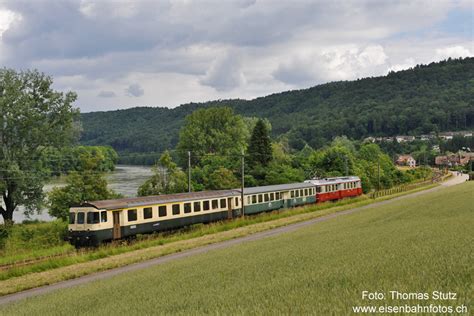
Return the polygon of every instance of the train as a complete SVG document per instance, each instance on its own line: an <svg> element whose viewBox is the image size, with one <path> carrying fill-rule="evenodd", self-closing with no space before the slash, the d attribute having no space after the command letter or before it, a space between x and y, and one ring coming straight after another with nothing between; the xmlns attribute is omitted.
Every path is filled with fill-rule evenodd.
<svg viewBox="0 0 474 316"><path fill-rule="evenodd" d="M92 246L97 246L104 242L132 237L141 234L146 234L171 230L199 223L207 223L231 219L242 215L242 202L244 206L244 215L249 215L323 202L358 196L362 194L361 178L354 176L314 179L298 183L243 188L243 202L241 189L207 191L160 195L85 202L78 206L71 207L69 214L68 236L69 242L77 248Z"/></svg>

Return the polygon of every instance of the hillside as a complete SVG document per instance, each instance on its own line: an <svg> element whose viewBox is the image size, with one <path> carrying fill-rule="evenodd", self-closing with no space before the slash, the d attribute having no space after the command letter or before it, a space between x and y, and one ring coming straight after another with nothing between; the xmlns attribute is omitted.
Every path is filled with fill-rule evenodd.
<svg viewBox="0 0 474 316"><path fill-rule="evenodd" d="M186 115L200 107L229 105L238 113L245 116L267 117L272 124L274 137L284 134L289 136L291 146L296 149L302 148L306 143L315 148L320 147L335 136L344 135L354 139L358 139L369 136L391 136L402 134L419 134L432 132L474 128L474 58L449 60L416 67L412 69L396 72L391 72L386 76L323 84L308 89L289 91L249 100L225 100L186 104L173 109L152 107L140 107L123 110L82 114L83 134L80 142L87 145L110 145L122 153L139 153L160 152L176 145L180 128Z"/></svg>

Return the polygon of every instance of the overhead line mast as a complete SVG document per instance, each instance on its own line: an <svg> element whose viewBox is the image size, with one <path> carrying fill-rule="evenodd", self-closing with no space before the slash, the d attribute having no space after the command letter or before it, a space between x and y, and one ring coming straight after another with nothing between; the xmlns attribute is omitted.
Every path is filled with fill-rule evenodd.
<svg viewBox="0 0 474 316"><path fill-rule="evenodd" d="M241 159L241 214L242 218L245 214L244 198L244 165L245 167L244 160L244 149L242 149L241 154L242 154Z"/></svg>

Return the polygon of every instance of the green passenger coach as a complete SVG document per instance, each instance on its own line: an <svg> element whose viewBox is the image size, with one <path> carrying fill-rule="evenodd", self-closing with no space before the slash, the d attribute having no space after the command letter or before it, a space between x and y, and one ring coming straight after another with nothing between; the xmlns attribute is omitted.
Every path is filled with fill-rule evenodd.
<svg viewBox="0 0 474 316"><path fill-rule="evenodd" d="M295 183L291 184L287 184L266 186L247 188L244 189L245 208L245 214L254 214L256 213L292 207L316 202L316 197L315 186L310 183Z"/></svg>

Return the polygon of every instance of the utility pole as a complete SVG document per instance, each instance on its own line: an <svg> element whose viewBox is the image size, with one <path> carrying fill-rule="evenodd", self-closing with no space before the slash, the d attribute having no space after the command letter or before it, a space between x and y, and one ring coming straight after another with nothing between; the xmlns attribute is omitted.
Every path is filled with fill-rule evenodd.
<svg viewBox="0 0 474 316"><path fill-rule="evenodd" d="M347 156L343 156L345 157L345 175L347 178L348 174L348 163Z"/></svg>
<svg viewBox="0 0 474 316"><path fill-rule="evenodd" d="M188 151L188 192L191 192L191 153L192 152Z"/></svg>
<svg viewBox="0 0 474 316"><path fill-rule="evenodd" d="M244 149L242 149L241 154L242 154L241 157L241 215L243 218L245 214L244 199L244 184L245 186L244 179L244 157Z"/></svg>
<svg viewBox="0 0 474 316"><path fill-rule="evenodd" d="M378 191L380 191L380 156L378 156Z"/></svg>

